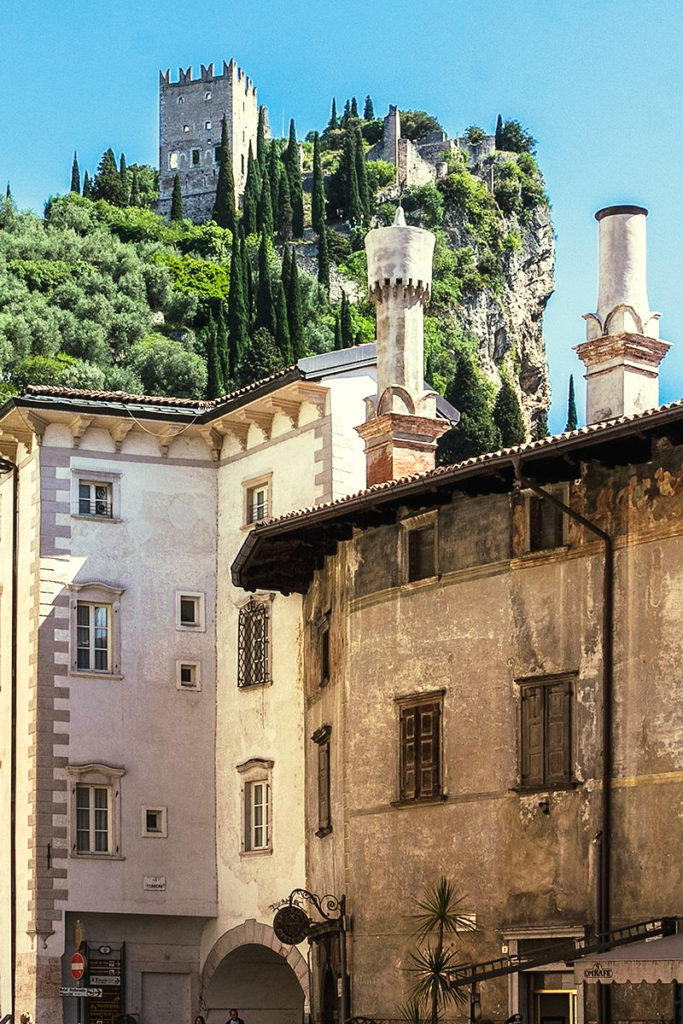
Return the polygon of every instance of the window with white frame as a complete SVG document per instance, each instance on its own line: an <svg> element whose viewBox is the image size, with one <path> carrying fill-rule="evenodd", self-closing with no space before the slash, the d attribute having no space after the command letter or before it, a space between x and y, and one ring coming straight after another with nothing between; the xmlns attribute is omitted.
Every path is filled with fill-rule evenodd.
<svg viewBox="0 0 683 1024"><path fill-rule="evenodd" d="M246 525L253 525L267 519L270 513L270 477L258 481L250 482L245 485L245 516L244 520Z"/></svg>
<svg viewBox="0 0 683 1024"><path fill-rule="evenodd" d="M87 515L108 518L112 517L112 484L93 481L80 481L79 483L79 498L78 509L79 515Z"/></svg>
<svg viewBox="0 0 683 1024"><path fill-rule="evenodd" d="M84 765L70 765L65 769L70 785L71 810L70 815L70 848L72 856L120 857L119 837L120 831L120 779L125 773L124 769L101 764L92 763Z"/></svg>
<svg viewBox="0 0 683 1024"><path fill-rule="evenodd" d="M205 627L204 616L204 594L200 592L178 591L176 595L176 628L183 630L204 631Z"/></svg>
<svg viewBox="0 0 683 1024"><path fill-rule="evenodd" d="M157 806L151 807L143 806L141 812L141 829L143 837L167 837L168 833L167 824L167 808Z"/></svg>
<svg viewBox="0 0 683 1024"><path fill-rule="evenodd" d="M243 819L242 853L264 853L272 851L272 773L273 761L259 758L254 758L237 767L238 772L242 775L242 797Z"/></svg>
<svg viewBox="0 0 683 1024"><path fill-rule="evenodd" d="M112 522L119 522L120 494L120 473L108 472L86 467L74 466L72 472L71 499L72 514L80 518L88 518Z"/></svg>
<svg viewBox="0 0 683 1024"><path fill-rule="evenodd" d="M184 660L176 662L176 684L178 689L187 690L197 690L201 689L200 663L197 661L188 661Z"/></svg>
<svg viewBox="0 0 683 1024"><path fill-rule="evenodd" d="M123 590L101 582L71 583L71 627L70 632L71 648L70 663L72 672L94 675L120 676L120 637L118 628L120 600Z"/></svg>

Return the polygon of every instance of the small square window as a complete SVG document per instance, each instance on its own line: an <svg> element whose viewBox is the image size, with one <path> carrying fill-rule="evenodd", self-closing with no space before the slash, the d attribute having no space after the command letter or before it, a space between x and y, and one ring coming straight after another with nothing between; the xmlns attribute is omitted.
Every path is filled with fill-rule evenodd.
<svg viewBox="0 0 683 1024"><path fill-rule="evenodd" d="M205 101L209 101L212 99L212 95L211 91L206 91L204 95L204 97Z"/></svg>
<svg viewBox="0 0 683 1024"><path fill-rule="evenodd" d="M192 166L196 166L200 164L200 149L192 149Z"/></svg>
<svg viewBox="0 0 683 1024"><path fill-rule="evenodd" d="M206 121L205 124L205 129L207 130L211 130L212 128L212 122L210 121Z"/></svg>
<svg viewBox="0 0 683 1024"><path fill-rule="evenodd" d="M177 100L178 105L182 105L184 103L184 99L181 95Z"/></svg>
<svg viewBox="0 0 683 1024"><path fill-rule="evenodd" d="M179 165L179 155L177 151L169 153L169 168L173 170L177 169Z"/></svg>
<svg viewBox="0 0 683 1024"><path fill-rule="evenodd" d="M184 124L183 127L183 132L185 133L189 133L190 127L188 124Z"/></svg>
<svg viewBox="0 0 683 1024"><path fill-rule="evenodd" d="M112 518L112 484L108 483L79 480L78 515Z"/></svg>
<svg viewBox="0 0 683 1024"><path fill-rule="evenodd" d="M176 663L177 673L177 688L187 690L196 690L200 689L200 663L189 661L179 661Z"/></svg>
<svg viewBox="0 0 683 1024"><path fill-rule="evenodd" d="M142 835L146 837L166 837L168 833L167 828L167 809L164 807L143 807L141 813Z"/></svg>
<svg viewBox="0 0 683 1024"><path fill-rule="evenodd" d="M176 629L204 631L205 626L204 619L204 597L203 593L176 592Z"/></svg>

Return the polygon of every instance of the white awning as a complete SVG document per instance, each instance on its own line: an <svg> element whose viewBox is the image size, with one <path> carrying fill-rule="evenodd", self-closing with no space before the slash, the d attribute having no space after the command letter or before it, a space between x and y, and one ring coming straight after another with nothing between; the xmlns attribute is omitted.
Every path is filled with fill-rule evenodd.
<svg viewBox="0 0 683 1024"><path fill-rule="evenodd" d="M673 981L683 982L683 933L669 936L656 938L619 947L611 951L579 959L574 962L574 978L576 984L584 983L621 984L629 982L635 984L643 982L654 983L658 981L669 983Z"/></svg>

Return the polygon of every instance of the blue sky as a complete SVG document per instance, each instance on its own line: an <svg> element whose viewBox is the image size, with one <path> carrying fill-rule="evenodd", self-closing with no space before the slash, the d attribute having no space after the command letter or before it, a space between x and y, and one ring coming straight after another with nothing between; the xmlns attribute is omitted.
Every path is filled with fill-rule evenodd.
<svg viewBox="0 0 683 1024"><path fill-rule="evenodd" d="M125 152L128 162L157 163L158 70L235 58L257 85L260 101L268 105L274 132L293 115L300 137L327 122L331 97L372 96L377 114L384 114L389 102L434 113L451 135L474 123L492 131L497 114L520 120L538 140L538 156L551 198L557 242L556 289L545 316L545 334L553 389L552 430L564 428L568 374L574 372L583 418L583 370L571 347L584 339L583 313L595 311L597 295L597 226L592 214L605 205L634 203L648 207L648 275L650 306L662 312L661 335L676 344L662 365L661 401L683 398L683 343L681 205L683 79L680 57L683 17L677 0L429 0L373 5L357 0L338 0L337 4L263 0L181 2L177 0L91 0L86 6L60 0L5 0L0 57L0 181L9 180L18 205L40 210L47 195L67 189L73 148L78 150L81 169L94 170L105 147Z"/></svg>

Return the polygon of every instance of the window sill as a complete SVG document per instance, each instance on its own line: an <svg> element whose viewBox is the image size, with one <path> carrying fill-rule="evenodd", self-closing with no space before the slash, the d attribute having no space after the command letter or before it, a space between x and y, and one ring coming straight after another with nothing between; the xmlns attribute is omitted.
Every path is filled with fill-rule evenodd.
<svg viewBox="0 0 683 1024"><path fill-rule="evenodd" d="M527 786L521 785L510 787L509 792L517 793L519 795L530 795L548 793L559 791L563 791L574 790L582 787L583 783L577 780L573 780L568 782L549 785L531 785Z"/></svg>
<svg viewBox="0 0 683 1024"><path fill-rule="evenodd" d="M434 574L434 575L413 580L404 580L401 584L401 589L408 591L415 590L438 583L441 578L441 574Z"/></svg>
<svg viewBox="0 0 683 1024"><path fill-rule="evenodd" d="M82 520L112 523L121 523L123 520L119 517L99 515L75 513L71 513L71 518Z"/></svg>
<svg viewBox="0 0 683 1024"><path fill-rule="evenodd" d="M246 692L254 690L260 690L272 685L272 679L268 678L266 680L242 685L237 684L237 689L242 692Z"/></svg>
<svg viewBox="0 0 683 1024"><path fill-rule="evenodd" d="M439 796L427 798L422 798L402 799L391 801L390 805L397 808L434 805L446 802L448 798L448 794L444 793Z"/></svg>
<svg viewBox="0 0 683 1024"><path fill-rule="evenodd" d="M552 556L556 557L559 555L567 553L571 547L568 543L554 547L544 548L539 550L529 551L525 551L521 554L520 559L531 561L541 559Z"/></svg>
<svg viewBox="0 0 683 1024"><path fill-rule="evenodd" d="M250 858L251 857L268 856L272 855L273 851L272 847L260 849L250 850L244 850L244 849L240 851L240 857Z"/></svg>
<svg viewBox="0 0 683 1024"><path fill-rule="evenodd" d="M89 853L70 851L70 857L75 860L104 861L102 862L113 861L122 861L126 859L122 854L99 853Z"/></svg>
<svg viewBox="0 0 683 1024"><path fill-rule="evenodd" d="M96 671L97 670L83 670L71 669L69 674L74 677L81 678L102 679L106 680L119 681L124 678L122 674Z"/></svg>
<svg viewBox="0 0 683 1024"><path fill-rule="evenodd" d="M199 623L176 623L176 631L202 633L206 631L204 625Z"/></svg>

